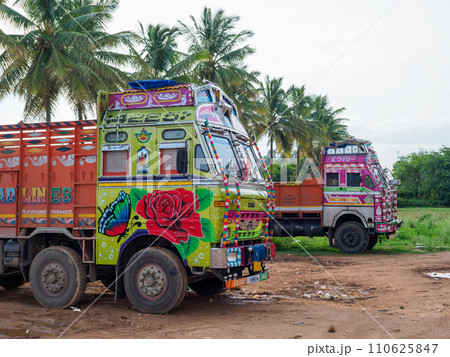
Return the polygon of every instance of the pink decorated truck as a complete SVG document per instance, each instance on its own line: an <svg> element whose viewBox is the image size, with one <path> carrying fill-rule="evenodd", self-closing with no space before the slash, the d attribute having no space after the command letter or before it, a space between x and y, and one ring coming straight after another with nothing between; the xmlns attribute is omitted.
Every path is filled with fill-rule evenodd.
<svg viewBox="0 0 450 357"><path fill-rule="evenodd" d="M274 236L328 236L330 245L335 246L345 253L359 253L373 248L381 237L394 238L402 223L397 217L397 190L398 180L390 180L382 168L370 141L353 139L333 143L326 147L322 148L320 165L314 174L301 182L291 183L275 183L276 198Z"/></svg>

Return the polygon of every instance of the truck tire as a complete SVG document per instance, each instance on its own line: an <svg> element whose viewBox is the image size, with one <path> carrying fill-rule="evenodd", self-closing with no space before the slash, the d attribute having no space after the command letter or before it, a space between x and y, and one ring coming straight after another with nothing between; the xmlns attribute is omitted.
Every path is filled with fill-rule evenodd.
<svg viewBox="0 0 450 357"><path fill-rule="evenodd" d="M218 278L214 277L212 278L208 278L189 284L189 287L196 293L201 296L211 296L219 294L225 291L224 283Z"/></svg>
<svg viewBox="0 0 450 357"><path fill-rule="evenodd" d="M342 224L336 229L335 236L335 243L338 249L343 253L356 254L363 252L367 247L369 242L369 238L368 233L361 224L356 222L350 221Z"/></svg>
<svg viewBox="0 0 450 357"><path fill-rule="evenodd" d="M369 242L367 247L366 250L370 250L377 244L378 240L378 235L370 235L369 238Z"/></svg>
<svg viewBox="0 0 450 357"><path fill-rule="evenodd" d="M128 263L125 270L124 277L124 286L127 297L133 306L138 310L144 313L166 313L176 308L183 301L187 288L187 277L185 268L180 259L172 252L166 249L159 247L152 247L140 251L134 254Z"/></svg>
<svg viewBox="0 0 450 357"><path fill-rule="evenodd" d="M63 246L53 246L45 249L38 253L31 264L30 273L30 283L34 297L42 306L52 308L66 308L77 304L84 294L87 283L87 277L86 270L82 263L80 256L72 249Z"/></svg>
<svg viewBox="0 0 450 357"><path fill-rule="evenodd" d="M18 273L13 275L5 276L0 276L0 286L1 286L7 290L15 289L16 288L24 284L25 282L23 276L20 272Z"/></svg>

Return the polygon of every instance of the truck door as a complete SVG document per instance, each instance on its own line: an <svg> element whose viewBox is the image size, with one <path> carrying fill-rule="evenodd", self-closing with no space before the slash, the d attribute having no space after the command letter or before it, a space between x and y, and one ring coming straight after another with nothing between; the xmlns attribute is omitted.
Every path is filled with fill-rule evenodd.
<svg viewBox="0 0 450 357"><path fill-rule="evenodd" d="M18 221L18 202L17 198L18 186L18 171L0 172L0 235L5 236L13 236L18 235L18 229L16 232L16 224Z"/></svg>
<svg viewBox="0 0 450 357"><path fill-rule="evenodd" d="M192 126L179 126L172 125L168 126L158 127L157 134L157 145L159 153L159 171L158 173L164 182L172 181L174 185L178 181L181 186L190 186L192 189L192 173L193 169L192 160L193 154L191 153L192 149Z"/></svg>

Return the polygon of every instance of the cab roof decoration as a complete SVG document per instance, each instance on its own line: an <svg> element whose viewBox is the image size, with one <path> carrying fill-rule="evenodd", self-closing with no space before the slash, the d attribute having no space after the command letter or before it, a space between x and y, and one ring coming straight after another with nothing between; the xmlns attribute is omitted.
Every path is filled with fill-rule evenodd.
<svg viewBox="0 0 450 357"><path fill-rule="evenodd" d="M148 90L150 89L161 88L171 86L178 84L178 82L171 80L136 80L138 81L133 81L128 83L131 88L134 89Z"/></svg>

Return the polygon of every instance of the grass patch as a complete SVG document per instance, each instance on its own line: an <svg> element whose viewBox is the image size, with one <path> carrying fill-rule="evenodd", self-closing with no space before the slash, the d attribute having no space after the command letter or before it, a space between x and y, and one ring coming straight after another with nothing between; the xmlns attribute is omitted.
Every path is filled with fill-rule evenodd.
<svg viewBox="0 0 450 357"><path fill-rule="evenodd" d="M391 240L384 239L380 242L371 250L363 254L375 254L424 253L444 251L450 251L450 208L404 208L399 210L398 217L404 221L397 237ZM277 247L278 253L291 253L304 256L308 255L304 249L313 255L324 255L343 254L336 248L328 247L328 237L297 237L293 239L289 237L280 238L275 236L274 241Z"/></svg>

